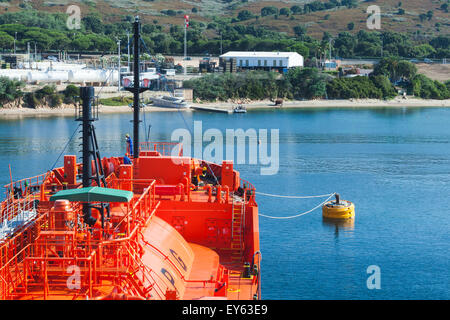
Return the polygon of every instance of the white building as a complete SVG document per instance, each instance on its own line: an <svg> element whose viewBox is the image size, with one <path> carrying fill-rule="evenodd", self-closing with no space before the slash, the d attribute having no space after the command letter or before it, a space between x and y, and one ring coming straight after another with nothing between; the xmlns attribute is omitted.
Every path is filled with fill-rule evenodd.
<svg viewBox="0 0 450 320"><path fill-rule="evenodd" d="M237 68L260 69L287 69L297 67L303 67L304 63L303 56L295 52L249 52L231 51L224 54L219 58L228 59L236 58L236 64Z"/></svg>

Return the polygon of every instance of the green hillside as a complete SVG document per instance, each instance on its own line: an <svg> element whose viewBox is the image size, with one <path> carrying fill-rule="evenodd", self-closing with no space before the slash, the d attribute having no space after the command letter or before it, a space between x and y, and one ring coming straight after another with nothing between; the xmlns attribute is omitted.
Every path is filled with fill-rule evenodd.
<svg viewBox="0 0 450 320"><path fill-rule="evenodd" d="M449 0L423 0L393 1L325 0L319 1L293 0L277 1L245 0L34 0L23 1L13 0L0 0L0 49L11 50L15 36L18 48L23 50L28 42L36 43L39 50L100 51L105 53L115 51L118 38L124 43L134 15L138 14L143 22L143 36L149 53L183 54L183 23L185 14L189 14L191 18L188 34L188 51L192 54L218 54L222 44L222 50L293 50L311 58L319 58L324 55L331 40L335 55L346 57L362 56L375 57L382 55L396 55L409 58L450 58L449 37L450 31ZM68 5L79 4L82 17L82 30L68 30L66 26ZM376 4L381 8L381 30L368 30L366 22L368 17L367 6Z"/></svg>

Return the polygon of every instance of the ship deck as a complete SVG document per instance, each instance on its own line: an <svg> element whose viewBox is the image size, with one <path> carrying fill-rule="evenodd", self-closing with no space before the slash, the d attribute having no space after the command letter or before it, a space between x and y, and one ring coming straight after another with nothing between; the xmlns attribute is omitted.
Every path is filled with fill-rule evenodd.
<svg viewBox="0 0 450 320"><path fill-rule="evenodd" d="M254 200L254 187L240 178L229 161L221 165L207 164L209 173L220 183L203 182L193 186L191 179L206 163L191 158L179 157L176 164L172 157L162 156L160 145L153 150L144 154L132 165L124 165L121 158L103 158L102 163L106 170L108 188L132 191L132 196L128 202L110 202L108 217L100 215L100 211L92 211L97 224L90 227L82 223L85 201L50 200L61 191L82 188L76 174L81 169L74 156L65 156L65 167L53 169L52 173L26 179L7 185L7 199L2 204L1 222L6 223L25 210L36 210L34 219L0 241L0 299L189 299L253 299L260 297L258 208ZM76 266L79 278L78 286L71 285L71 266ZM10 191L26 186L24 193L18 196Z"/></svg>

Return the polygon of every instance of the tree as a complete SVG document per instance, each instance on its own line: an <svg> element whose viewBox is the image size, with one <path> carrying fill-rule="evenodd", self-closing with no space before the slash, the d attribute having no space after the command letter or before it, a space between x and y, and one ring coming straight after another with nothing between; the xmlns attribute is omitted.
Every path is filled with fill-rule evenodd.
<svg viewBox="0 0 450 320"><path fill-rule="evenodd" d="M311 68L307 67L305 68L296 68L290 69L287 75L287 78L291 84L293 89L293 93L295 98L304 98L311 99L324 97L326 94L326 76L320 73L317 68Z"/></svg>
<svg viewBox="0 0 450 320"><path fill-rule="evenodd" d="M288 48L289 51L296 52L303 56L304 57L308 57L309 55L309 49L305 44L301 42L298 42L289 47Z"/></svg>
<svg viewBox="0 0 450 320"><path fill-rule="evenodd" d="M353 56L356 42L357 42L354 36L348 32L341 32L335 40L334 43L335 50L338 56L343 57L349 57Z"/></svg>
<svg viewBox="0 0 450 320"><path fill-rule="evenodd" d="M272 6L267 6L269 7L263 7L261 10L261 15L262 17L270 15L274 15L278 14L278 9L276 7Z"/></svg>
<svg viewBox="0 0 450 320"><path fill-rule="evenodd" d="M293 26L293 30L295 34L297 37L302 39L306 35L307 29L308 28L304 25L298 25L294 27Z"/></svg>
<svg viewBox="0 0 450 320"><path fill-rule="evenodd" d="M289 16L291 12L289 8L281 8L279 12L280 16L281 15Z"/></svg>
<svg viewBox="0 0 450 320"><path fill-rule="evenodd" d="M0 77L0 106L3 106L3 104L11 102L23 96L23 92L21 90L22 87L24 87L24 83L20 81L16 80L11 80L5 77Z"/></svg>
<svg viewBox="0 0 450 320"><path fill-rule="evenodd" d="M436 51L431 45L427 44L420 44L422 45L414 46L412 49L412 55L417 58L422 58L429 57L433 56L436 52Z"/></svg>
<svg viewBox="0 0 450 320"><path fill-rule="evenodd" d="M291 7L290 10L293 14L301 14L302 12L302 8L300 6L296 5L295 5Z"/></svg>
<svg viewBox="0 0 450 320"><path fill-rule="evenodd" d="M348 30L353 30L355 26L354 22L350 22L347 26Z"/></svg>
<svg viewBox="0 0 450 320"><path fill-rule="evenodd" d="M416 96L427 99L446 99L450 98L450 93L446 85L438 81L434 81L422 74L418 74L412 79L409 91Z"/></svg>
<svg viewBox="0 0 450 320"><path fill-rule="evenodd" d="M408 80L415 76L417 72L417 67L412 63L408 61L404 60L400 60L398 63L396 72L398 77L400 77L404 78Z"/></svg>
<svg viewBox="0 0 450 320"><path fill-rule="evenodd" d="M331 81L327 84L327 92L329 98L340 99L345 99L354 98L363 99L372 98L379 99L383 98L383 93L382 89L377 87L372 80L367 77L361 76L357 76L352 78L336 78Z"/></svg>
<svg viewBox="0 0 450 320"><path fill-rule="evenodd" d="M8 49L12 48L14 42L14 38L8 34L4 32L0 32L0 48L3 49Z"/></svg>
<svg viewBox="0 0 450 320"><path fill-rule="evenodd" d="M244 10L239 12L237 17L239 21L243 21L248 20L254 17L254 16L251 12L247 10Z"/></svg>
<svg viewBox="0 0 450 320"><path fill-rule="evenodd" d="M78 35L73 39L72 43L72 47L73 47L77 50L86 50L91 46L91 42L90 38L84 35Z"/></svg>
<svg viewBox="0 0 450 320"><path fill-rule="evenodd" d="M91 31L95 33L103 33L104 29L103 27L104 25L101 19L96 15L90 14L82 18L83 24L86 30Z"/></svg>
<svg viewBox="0 0 450 320"><path fill-rule="evenodd" d="M401 78L408 80L412 79L417 73L417 67L412 63L408 61L404 60L400 60L397 58L391 57L387 57L389 58L384 58L375 66L374 71L374 75L382 75L387 76L393 83Z"/></svg>
<svg viewBox="0 0 450 320"><path fill-rule="evenodd" d="M30 30L24 33L24 42L36 42L37 46L41 49L49 49L51 46L54 40L41 29L39 28L30 28Z"/></svg>
<svg viewBox="0 0 450 320"><path fill-rule="evenodd" d="M370 79L374 84L377 88L381 90L383 98L393 98L398 95L397 94L396 90L392 84L387 77L383 75L380 75L376 76L372 75L371 74Z"/></svg>

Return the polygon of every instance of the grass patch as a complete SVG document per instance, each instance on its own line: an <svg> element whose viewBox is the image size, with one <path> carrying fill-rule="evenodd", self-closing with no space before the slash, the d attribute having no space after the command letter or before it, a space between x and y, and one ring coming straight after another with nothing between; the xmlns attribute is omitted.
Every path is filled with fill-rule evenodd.
<svg viewBox="0 0 450 320"><path fill-rule="evenodd" d="M131 97L127 97L124 96L120 97L114 97L102 99L99 99L99 103L103 105L110 106L123 106L128 105L131 103L133 103L133 98Z"/></svg>

